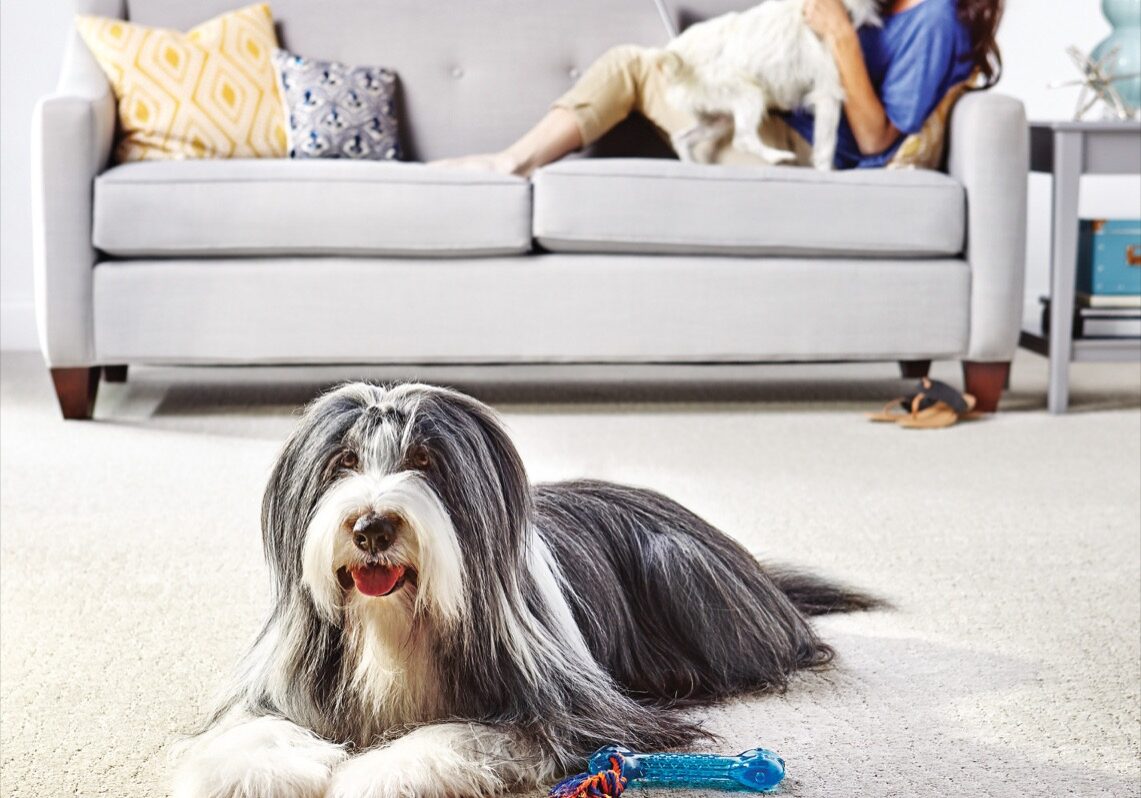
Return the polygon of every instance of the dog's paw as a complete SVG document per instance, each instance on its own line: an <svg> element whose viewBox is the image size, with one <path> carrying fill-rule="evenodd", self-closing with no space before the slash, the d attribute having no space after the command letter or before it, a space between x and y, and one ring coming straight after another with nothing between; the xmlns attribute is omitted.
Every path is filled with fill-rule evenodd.
<svg viewBox="0 0 1141 798"><path fill-rule="evenodd" d="M692 146L685 144L674 143L673 148L680 161L688 163L696 163L698 162Z"/></svg>
<svg viewBox="0 0 1141 798"><path fill-rule="evenodd" d="M306 730L280 718L264 717L246 721L195 743L175 773L173 798L324 798L333 770L346 756L343 747L324 741Z"/></svg>
<svg viewBox="0 0 1141 798"><path fill-rule="evenodd" d="M738 131L731 142L736 150L753 156L769 164L773 165L795 160L797 156L793 152L768 146L757 135L742 134Z"/></svg>
<svg viewBox="0 0 1141 798"><path fill-rule="evenodd" d="M671 145L681 161L690 163L697 162L695 151L696 145L699 143L698 128L692 128L671 136Z"/></svg>
<svg viewBox="0 0 1141 798"><path fill-rule="evenodd" d="M504 794L505 786L489 766L479 766L445 747L435 749L404 744L399 740L387 747L366 752L344 762L335 771L325 798L489 798Z"/></svg>
<svg viewBox="0 0 1141 798"><path fill-rule="evenodd" d="M796 160L797 156L794 152L772 148L766 148L763 158L773 165L792 162Z"/></svg>
<svg viewBox="0 0 1141 798"><path fill-rule="evenodd" d="M709 117L695 125L671 136L671 144L681 161L702 164L709 164L714 162L717 152L723 141L732 130L732 121L725 117Z"/></svg>

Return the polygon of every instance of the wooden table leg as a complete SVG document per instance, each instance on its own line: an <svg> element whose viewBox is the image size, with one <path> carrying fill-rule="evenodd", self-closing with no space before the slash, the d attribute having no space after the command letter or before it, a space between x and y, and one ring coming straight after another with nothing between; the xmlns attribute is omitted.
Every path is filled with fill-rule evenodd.
<svg viewBox="0 0 1141 798"><path fill-rule="evenodd" d="M1054 414L1064 413L1068 405L1070 363L1072 356L1072 330L1075 294L1078 229L1078 202L1083 154L1083 141L1081 132L1055 131L1052 203L1051 276L1048 411Z"/></svg>

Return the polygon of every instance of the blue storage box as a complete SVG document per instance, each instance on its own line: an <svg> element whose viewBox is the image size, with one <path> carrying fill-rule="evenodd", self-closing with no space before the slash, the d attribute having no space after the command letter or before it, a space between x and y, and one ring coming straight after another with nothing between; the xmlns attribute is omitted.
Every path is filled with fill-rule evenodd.
<svg viewBox="0 0 1141 798"><path fill-rule="evenodd" d="M1087 294L1116 296L1141 294L1141 220L1081 220L1079 234L1077 291Z"/></svg>

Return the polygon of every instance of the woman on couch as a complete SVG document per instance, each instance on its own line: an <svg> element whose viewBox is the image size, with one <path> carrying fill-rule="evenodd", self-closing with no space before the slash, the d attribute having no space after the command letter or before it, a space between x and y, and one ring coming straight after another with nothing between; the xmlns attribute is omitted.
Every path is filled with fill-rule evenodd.
<svg viewBox="0 0 1141 798"><path fill-rule="evenodd" d="M846 97L835 159L836 168L878 167L888 163L905 136L917 132L948 90L978 71L988 87L997 81L1002 67L995 34L1002 13L1002 0L885 0L883 28L865 27L857 31L839 0L806 0L804 12L808 25L823 39L836 59ZM593 63L569 92L555 102L538 124L503 151L436 162L441 165L523 175L592 143L636 110L669 136L692 127L696 120L666 103L662 76L652 63L652 50L630 44L613 48ZM766 145L793 152L801 165L811 162L812 113L802 109L785 115L770 115L759 132ZM747 162L752 157L725 147L717 153L717 162Z"/></svg>

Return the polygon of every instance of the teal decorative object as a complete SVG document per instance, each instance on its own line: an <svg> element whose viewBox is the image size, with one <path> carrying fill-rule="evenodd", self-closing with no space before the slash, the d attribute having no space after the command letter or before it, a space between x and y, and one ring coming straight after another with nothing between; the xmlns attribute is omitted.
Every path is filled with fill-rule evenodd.
<svg viewBox="0 0 1141 798"><path fill-rule="evenodd" d="M1141 107L1141 0L1102 0L1102 12L1113 27L1113 32L1092 51L1091 60L1102 63L1112 82L1113 86L1132 114L1136 114Z"/></svg>

